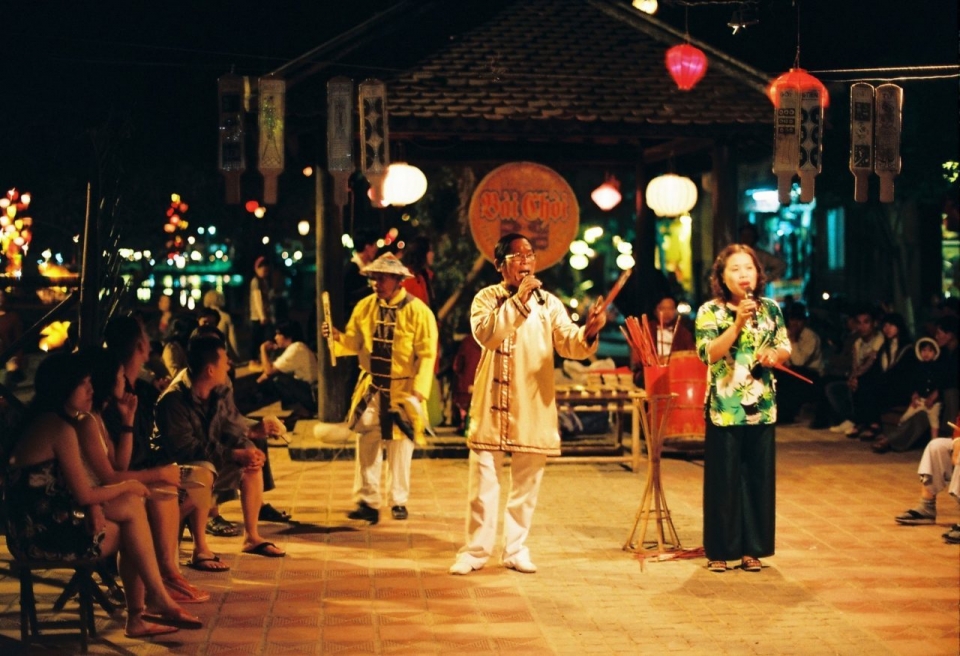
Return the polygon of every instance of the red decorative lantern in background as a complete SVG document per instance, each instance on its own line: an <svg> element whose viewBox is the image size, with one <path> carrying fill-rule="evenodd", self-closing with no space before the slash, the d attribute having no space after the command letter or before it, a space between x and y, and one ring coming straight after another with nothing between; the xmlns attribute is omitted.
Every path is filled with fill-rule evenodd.
<svg viewBox="0 0 960 656"><path fill-rule="evenodd" d="M680 90L686 91L692 89L705 75L707 68L707 58L704 52L688 43L669 48L666 53L666 67Z"/></svg>
<svg viewBox="0 0 960 656"><path fill-rule="evenodd" d="M785 87L790 87L798 89L802 95L803 91L815 90L819 91L823 108L829 107L829 95L827 89L821 81L808 73L805 69L799 68L791 68L788 72L781 75L771 82L767 89L768 96L776 107L778 106L779 89Z"/></svg>

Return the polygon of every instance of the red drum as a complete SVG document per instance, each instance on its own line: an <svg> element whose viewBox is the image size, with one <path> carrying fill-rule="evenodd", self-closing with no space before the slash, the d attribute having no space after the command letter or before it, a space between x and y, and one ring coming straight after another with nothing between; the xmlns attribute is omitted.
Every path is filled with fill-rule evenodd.
<svg viewBox="0 0 960 656"><path fill-rule="evenodd" d="M658 367L644 367L644 386L647 394L676 394L663 431L663 438L695 438L693 442L699 441L702 449L702 440L705 435L704 403L707 384L707 367L698 357L694 351L680 351L672 354L667 365Z"/></svg>

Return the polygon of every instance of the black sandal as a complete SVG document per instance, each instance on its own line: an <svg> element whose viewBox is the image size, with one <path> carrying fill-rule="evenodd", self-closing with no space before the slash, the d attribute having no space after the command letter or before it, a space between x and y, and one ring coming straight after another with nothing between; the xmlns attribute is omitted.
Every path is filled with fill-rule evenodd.
<svg viewBox="0 0 960 656"><path fill-rule="evenodd" d="M226 520L222 516L218 515L209 519L206 524L205 531L208 535L212 535L218 537L235 537L241 535L243 530L240 526Z"/></svg>

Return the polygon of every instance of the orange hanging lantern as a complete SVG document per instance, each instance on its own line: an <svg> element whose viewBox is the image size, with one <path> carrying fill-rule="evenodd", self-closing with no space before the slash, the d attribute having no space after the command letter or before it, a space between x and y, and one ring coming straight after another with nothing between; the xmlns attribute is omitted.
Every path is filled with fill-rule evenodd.
<svg viewBox="0 0 960 656"><path fill-rule="evenodd" d="M826 109L829 105L829 94L824 84L818 79L808 73L804 68L791 68L788 72L781 75L772 81L767 88L768 95L775 107L779 107L779 90L783 88L795 88L801 93L808 91L818 91L822 100L822 107Z"/></svg>
<svg viewBox="0 0 960 656"><path fill-rule="evenodd" d="M669 48L666 53L666 67L680 90L686 91L692 89L705 75L707 68L707 58L704 52L690 44L686 43Z"/></svg>

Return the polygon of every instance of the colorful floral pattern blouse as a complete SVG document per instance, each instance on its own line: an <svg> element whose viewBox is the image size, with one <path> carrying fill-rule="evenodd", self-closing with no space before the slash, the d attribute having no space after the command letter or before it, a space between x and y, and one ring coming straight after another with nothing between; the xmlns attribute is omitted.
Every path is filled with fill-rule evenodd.
<svg viewBox="0 0 960 656"><path fill-rule="evenodd" d="M708 385L706 402L711 423L718 426L773 424L777 418L774 377L770 368L761 366L754 369L756 353L761 348L770 347L790 351L791 347L783 316L776 302L762 297L755 321L747 322L730 351L711 365L707 351L710 343L736 322L736 311L716 298L699 307L696 320L696 349L701 360L708 365Z"/></svg>

